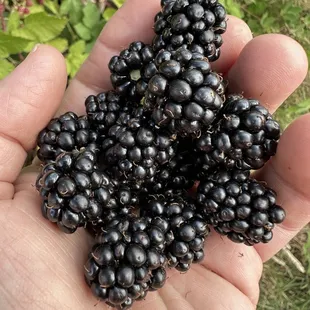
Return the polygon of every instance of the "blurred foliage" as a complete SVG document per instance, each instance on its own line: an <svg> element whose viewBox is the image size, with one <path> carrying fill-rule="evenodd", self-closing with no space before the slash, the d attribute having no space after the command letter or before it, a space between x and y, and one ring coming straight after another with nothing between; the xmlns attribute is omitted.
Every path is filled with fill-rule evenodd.
<svg viewBox="0 0 310 310"><path fill-rule="evenodd" d="M10 72L23 60L36 44L41 43L47 44L53 46L63 53L66 59L68 75L69 79L73 77L84 61L87 57L93 45L105 24L122 4L125 0L103 1L92 1L70 0L57 1L51 0L24 0L0 1L0 79L4 78Z"/></svg>

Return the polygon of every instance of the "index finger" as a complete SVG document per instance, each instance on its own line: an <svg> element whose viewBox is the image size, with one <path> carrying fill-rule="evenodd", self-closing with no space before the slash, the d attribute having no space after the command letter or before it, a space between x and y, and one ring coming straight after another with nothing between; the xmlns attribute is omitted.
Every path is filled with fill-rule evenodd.
<svg viewBox="0 0 310 310"><path fill-rule="evenodd" d="M145 0L128 0L123 7L119 9L103 29L90 55L68 87L63 103L59 112L60 114L69 110L80 114L84 113L84 101L87 96L111 89L110 74L108 67L108 63L112 56L118 55L121 50L128 47L131 42L140 40L145 43L150 43L155 34L153 30L154 18L156 14L160 11L160 0L148 0L146 5ZM236 60L244 46L252 39L252 35L248 26L241 20L232 16L228 16L228 28L225 34L223 35L224 41L221 58L215 64L215 68L220 72L227 72Z"/></svg>

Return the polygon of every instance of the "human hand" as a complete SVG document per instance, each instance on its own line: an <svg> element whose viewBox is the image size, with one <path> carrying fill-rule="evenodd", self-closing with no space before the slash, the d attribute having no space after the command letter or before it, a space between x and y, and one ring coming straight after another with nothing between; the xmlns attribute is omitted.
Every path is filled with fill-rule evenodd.
<svg viewBox="0 0 310 310"><path fill-rule="evenodd" d="M84 230L80 229L74 235L65 235L42 217L40 209L40 198L34 186L39 167L34 164L21 171L27 152L34 147L37 134L56 113L61 114L69 110L84 115L84 101L87 96L110 88L107 64L110 58L134 40L149 42L153 35L152 30L153 17L159 9L159 0L149 0L147 5L141 0L130 0L120 9L104 29L90 56L64 94L66 79L65 65L61 54L49 47L40 46L9 76L0 82L2 112L0 116L0 264L0 309L90 309L97 303L83 279L83 268L91 240ZM280 141L277 154L256 176L278 192L278 203L284 207L287 213L286 221L275 228L273 240L268 244L251 247L234 243L213 233L206 240L206 258L200 265L193 265L185 277L175 270L168 273L168 280L163 288L147 296L145 301L136 303L134 309L147 307L151 309L255 309L260 291L258 285L262 270L262 263L270 258L284 246L310 220L310 198L308 188L310 173L309 155L310 129L310 115L305 115L293 123L285 132ZM305 53L298 43L282 35L265 35L253 39L249 28L240 19L229 17L228 30L224 37L221 59L214 64L214 70L227 74L233 92L244 92L245 96L257 98L272 112L299 86L306 74L308 65Z"/></svg>

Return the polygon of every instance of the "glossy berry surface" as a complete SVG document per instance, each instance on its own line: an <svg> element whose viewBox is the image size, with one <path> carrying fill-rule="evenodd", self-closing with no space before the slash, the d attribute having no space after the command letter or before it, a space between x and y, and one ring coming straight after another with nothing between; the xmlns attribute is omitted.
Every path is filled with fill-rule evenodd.
<svg viewBox="0 0 310 310"><path fill-rule="evenodd" d="M161 1L162 11L156 15L155 20L154 28L156 35L153 41L153 47L156 52L164 48L173 51L180 47L185 47L192 51L201 53L211 61L217 60L220 56L220 48L223 43L222 35L226 30L227 26L226 21L226 11L224 7L216 1L198 1L200 0L190 1L177 0L173 1Z"/></svg>
<svg viewBox="0 0 310 310"><path fill-rule="evenodd" d="M40 160L46 162L55 160L57 156L64 152L70 152L74 150L79 150L87 145L96 141L97 137L96 131L92 130L88 119L86 116L82 116L78 117L74 112L67 112L59 117L51 120L46 127L39 133L37 142L38 148L37 155Z"/></svg>
<svg viewBox="0 0 310 310"><path fill-rule="evenodd" d="M193 53L183 47L175 51L171 52L162 49L155 58L155 64L159 67L159 72L150 79L143 101L143 109L152 111L152 118L156 125L182 137L191 136L195 137L199 136L201 132L208 130L215 120L217 115L222 108L225 97L225 91L226 85L223 81L222 77L216 73L211 71L211 66L208 60L198 53Z"/></svg>
<svg viewBox="0 0 310 310"><path fill-rule="evenodd" d="M201 164L207 170L218 165L223 165L229 169L235 168L244 170L257 169L261 168L270 158L276 154L278 140L280 137L280 126L272 117L270 113L262 106L258 100L244 98L240 95L230 95L227 99L220 118L218 122L213 125L214 129L211 133L202 134L197 141L197 149L203 153L200 158Z"/></svg>
<svg viewBox="0 0 310 310"><path fill-rule="evenodd" d="M128 48L121 51L119 55L112 57L108 65L111 72L111 81L113 86L117 93L125 96L129 96L129 99L137 101L143 97L147 88L148 82L153 75L157 73L157 69L153 62L155 54L152 47L141 42L137 41L130 44Z"/></svg>
<svg viewBox="0 0 310 310"><path fill-rule="evenodd" d="M222 235L226 235L233 241L239 243L244 243L247 245L253 245L261 242L266 243L270 241L273 235L272 231L275 225L283 222L286 215L284 209L276 204L276 193L261 182L249 178L250 174L249 171L233 170L231 171L219 170L212 174L200 183L197 190L197 202L204 217L210 225L214 226L216 231Z"/></svg>

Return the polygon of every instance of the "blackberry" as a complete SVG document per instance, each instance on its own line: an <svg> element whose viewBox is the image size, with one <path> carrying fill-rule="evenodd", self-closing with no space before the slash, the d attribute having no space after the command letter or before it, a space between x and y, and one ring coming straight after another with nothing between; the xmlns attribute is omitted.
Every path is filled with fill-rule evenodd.
<svg viewBox="0 0 310 310"><path fill-rule="evenodd" d="M177 0L173 1L162 1L162 11L156 15L155 20L154 28L156 35L153 41L153 47L156 52L164 48L172 51L180 47L185 47L194 52L198 52L207 57L210 61L214 61L218 59L220 55L220 48L223 43L222 35L226 30L227 26L226 19L226 10L217 0L213 1L197 0Z"/></svg>
<svg viewBox="0 0 310 310"><path fill-rule="evenodd" d="M78 117L74 112L67 112L59 117L51 120L47 126L39 133L37 142L38 146L37 154L38 158L44 162L53 161L60 154L64 152L69 152L74 150L78 150L97 140L97 133L90 128L89 122L86 116L82 116Z"/></svg>
<svg viewBox="0 0 310 310"><path fill-rule="evenodd" d="M158 166L163 165L173 158L175 154L178 142L173 137L163 130L157 130L153 125L148 123L142 107L134 110L134 113L123 113L114 126L110 127L109 131L106 137L100 145L101 151L101 160L109 167L108 170L115 179L122 180L129 182L141 183L143 180L151 178L155 175Z"/></svg>
<svg viewBox="0 0 310 310"><path fill-rule="evenodd" d="M168 196L161 195L151 196L147 203L141 203L141 213L145 216L151 218L151 223L161 228L165 233L166 246L165 251L169 268L175 268L180 271L185 272L190 268L191 264L200 262L204 256L203 250L205 237L209 234L209 229L206 220L203 219L196 208L196 204L194 200L184 193L182 194L177 191L172 191L172 195Z"/></svg>
<svg viewBox="0 0 310 310"><path fill-rule="evenodd" d="M92 128L94 130L99 134L98 140L103 140L110 127L114 125L120 116L120 114L124 112L128 112L130 109L128 104L124 97L117 93L113 91L109 91L107 92L102 92L96 96L92 95L88 96L85 101L85 105L86 109L87 117Z"/></svg>
<svg viewBox="0 0 310 310"><path fill-rule="evenodd" d="M197 191L197 202L204 217L210 225L214 226L216 231L223 235L227 235L233 242L244 243L250 246L260 242L266 243L270 241L273 235L272 230L276 224L281 223L285 218L285 212L281 207L276 204L276 193L261 182L255 180L250 178L250 172L235 169L230 171L221 169L209 175L205 180L200 182Z"/></svg>
<svg viewBox="0 0 310 310"><path fill-rule="evenodd" d="M148 82L153 75L157 73L157 68L153 62L154 58L154 52L152 47L141 42L132 42L128 48L124 50L117 56L112 57L109 63L109 68L111 72L111 82L117 93L125 96L129 96L129 100L137 101L143 97L146 90Z"/></svg>
<svg viewBox="0 0 310 310"><path fill-rule="evenodd" d="M224 165L229 169L233 168L244 169L259 169L269 160L271 156L275 155L280 134L280 129L279 124L275 121L267 110L260 104L258 100L242 98L242 95L232 95L227 98L225 106L217 124L215 124L213 132L208 132L202 135L197 141L197 148L201 151L205 153L200 159L206 170L220 164Z"/></svg>
<svg viewBox="0 0 310 310"><path fill-rule="evenodd" d="M195 143L190 139L184 139L178 138L179 143L177 149L176 155L166 164L162 166L158 167L157 172L154 177L146 181L142 190L147 193L150 192L159 194L161 193L165 193L167 189L172 191L179 190L188 190L192 188L197 178L198 172L196 169L196 155L194 151Z"/></svg>
<svg viewBox="0 0 310 310"><path fill-rule="evenodd" d="M201 131L209 128L222 106L225 99L225 91L226 85L224 84L221 76L211 71L211 67L209 61L200 54L192 53L188 50L182 48L172 53L165 50L160 51L156 57L155 62L159 69L159 73L153 76L149 82L148 89L142 102L144 109L152 111L152 118L158 127L167 128L170 132L185 136L191 135L198 136Z"/></svg>
<svg viewBox="0 0 310 310"><path fill-rule="evenodd" d="M127 199L124 199L120 193L124 192L124 188L118 185L104 172L97 169L96 163L97 159L96 152L89 147L84 150L60 154L55 161L44 166L36 181L36 187L43 199L42 206L42 210L43 216L52 222L57 223L60 229L66 233L73 233L78 227L85 226L88 222L96 226L102 222L101 218L107 218L110 212L115 212L120 213L128 210L137 200L131 193L130 189L127 188Z"/></svg>
<svg viewBox="0 0 310 310"><path fill-rule="evenodd" d="M162 250L164 247L164 234L158 227L151 224L149 219L144 218L124 217L119 217L108 224L103 232L96 237L96 243L93 247L84 268L84 273L86 281L91 288L94 295L98 298L107 302L109 305L123 309L133 304L134 301L144 298L149 289L156 290L160 288L164 285L166 278L166 274L165 270L166 260Z"/></svg>

